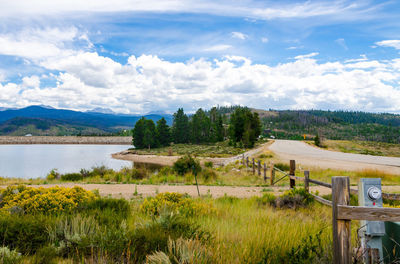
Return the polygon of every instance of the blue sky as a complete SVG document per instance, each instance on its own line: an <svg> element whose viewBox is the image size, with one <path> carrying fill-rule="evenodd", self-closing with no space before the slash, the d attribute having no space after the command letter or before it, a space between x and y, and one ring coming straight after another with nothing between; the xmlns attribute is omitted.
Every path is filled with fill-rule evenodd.
<svg viewBox="0 0 400 264"><path fill-rule="evenodd" d="M396 1L193 1L168 0L162 1L130 1L126 0L104 1L82 1L74 0L46 1L0 0L0 107L22 107L34 104L42 104L60 108L87 110L99 107L111 109L116 112L140 114L155 111L174 112L179 106L190 112L200 107L209 108L215 105L239 104L262 109L304 109L355 110L400 113L400 4Z"/></svg>

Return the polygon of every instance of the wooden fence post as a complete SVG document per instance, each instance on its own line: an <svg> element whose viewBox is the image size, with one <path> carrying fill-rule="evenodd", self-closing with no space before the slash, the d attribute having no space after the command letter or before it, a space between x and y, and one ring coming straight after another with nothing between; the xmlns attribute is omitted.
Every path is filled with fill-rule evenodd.
<svg viewBox="0 0 400 264"><path fill-rule="evenodd" d="M350 190L349 177L340 176L332 177L332 195L333 237L333 263L347 264L351 264L351 237L350 220L337 219L338 215L338 205L349 205L350 201Z"/></svg>
<svg viewBox="0 0 400 264"><path fill-rule="evenodd" d="M290 160L290 170L289 175L291 176L295 176L295 168L296 168L295 164L295 160ZM295 186L295 179L290 178L290 189L294 188Z"/></svg>
<svg viewBox="0 0 400 264"><path fill-rule="evenodd" d="M252 171L254 175L255 173L255 161L253 157L252 159Z"/></svg>
<svg viewBox="0 0 400 264"><path fill-rule="evenodd" d="M309 171L304 171L304 187L307 193L309 193Z"/></svg>
<svg viewBox="0 0 400 264"><path fill-rule="evenodd" d="M264 175L263 173L264 177L264 180L265 182L267 178L266 174L267 168L265 161L264 163Z"/></svg>
<svg viewBox="0 0 400 264"><path fill-rule="evenodd" d="M249 166L249 157L246 157L246 168L250 167Z"/></svg>
<svg viewBox="0 0 400 264"><path fill-rule="evenodd" d="M262 161L258 160L258 164L256 165L258 165L257 170L258 168L258 176L261 176L261 162Z"/></svg>
<svg viewBox="0 0 400 264"><path fill-rule="evenodd" d="M270 176L270 185L274 185L275 172L274 168L274 164L275 163L271 162L270 169L271 169Z"/></svg>

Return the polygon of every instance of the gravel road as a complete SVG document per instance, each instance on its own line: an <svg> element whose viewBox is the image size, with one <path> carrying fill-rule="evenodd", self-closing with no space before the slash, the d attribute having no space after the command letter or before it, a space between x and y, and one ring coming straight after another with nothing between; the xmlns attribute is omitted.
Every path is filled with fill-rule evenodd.
<svg viewBox="0 0 400 264"><path fill-rule="evenodd" d="M275 153L280 159L285 160L295 159L297 164L309 167L309 166L314 167L349 170L372 169L377 169L396 174L400 174L400 158L396 157L387 157L367 155L346 153L331 151L326 150L311 146L301 141L281 140L276 140L273 144L269 146L269 149Z"/></svg>

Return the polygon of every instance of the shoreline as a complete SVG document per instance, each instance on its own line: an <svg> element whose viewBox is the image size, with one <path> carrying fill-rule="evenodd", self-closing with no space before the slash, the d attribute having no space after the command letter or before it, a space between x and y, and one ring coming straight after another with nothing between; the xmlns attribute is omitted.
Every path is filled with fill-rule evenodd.
<svg viewBox="0 0 400 264"><path fill-rule="evenodd" d="M17 145L42 144L90 144L97 145L95 144L104 145L132 145L132 137L112 136L58 136L0 136L0 145Z"/></svg>

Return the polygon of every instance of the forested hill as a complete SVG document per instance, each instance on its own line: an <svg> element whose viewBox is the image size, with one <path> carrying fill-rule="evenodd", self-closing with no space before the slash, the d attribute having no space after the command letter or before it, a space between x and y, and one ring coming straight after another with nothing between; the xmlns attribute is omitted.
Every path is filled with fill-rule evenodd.
<svg viewBox="0 0 400 264"><path fill-rule="evenodd" d="M294 139L301 138L304 133L309 137L313 137L317 134L328 139L336 139L377 141L395 143L400 143L400 116L391 114L382 114L359 112L333 111L327 111L312 110L308 111L270 111L265 114L260 113L261 118L264 130L270 130L271 132L265 131L278 138L289 138Z"/></svg>
<svg viewBox="0 0 400 264"><path fill-rule="evenodd" d="M305 133L307 138L311 139L317 134L327 139L359 140L388 142L393 143L400 143L400 115L381 113L373 113L346 111L299 110L289 111L291 110L284 110L280 111L276 110L265 110L251 109L259 114L262 123L263 133L266 136L273 136L277 138L290 139L301 139ZM234 107L218 107L219 111L228 115L236 108Z"/></svg>

